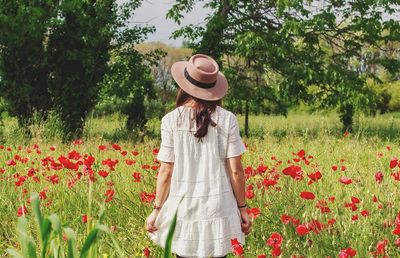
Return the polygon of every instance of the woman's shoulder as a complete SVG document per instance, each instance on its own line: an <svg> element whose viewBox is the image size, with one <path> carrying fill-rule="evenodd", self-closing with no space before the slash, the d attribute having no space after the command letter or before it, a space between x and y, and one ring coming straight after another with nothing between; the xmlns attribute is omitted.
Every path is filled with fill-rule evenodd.
<svg viewBox="0 0 400 258"><path fill-rule="evenodd" d="M229 116L234 116L233 112L229 111L231 110L225 109L225 108L221 106L217 106L217 111L218 109L220 113L221 112Z"/></svg>
<svg viewBox="0 0 400 258"><path fill-rule="evenodd" d="M170 123L171 121L175 121L178 117L186 117L186 113L189 113L192 109L192 108L184 106L179 106L169 111L162 117L161 121L165 123L165 122ZM223 122L228 123L232 123L232 122L235 118L236 117L234 113L229 110L224 108L221 106L217 106L214 114L212 115L219 117L216 119L220 121L222 120L226 120Z"/></svg>

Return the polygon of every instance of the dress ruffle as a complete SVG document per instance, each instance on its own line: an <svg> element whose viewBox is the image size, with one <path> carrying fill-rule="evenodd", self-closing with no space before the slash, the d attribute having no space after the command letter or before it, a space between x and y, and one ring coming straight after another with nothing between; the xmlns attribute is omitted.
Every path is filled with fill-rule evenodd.
<svg viewBox="0 0 400 258"><path fill-rule="evenodd" d="M237 239L243 246L245 243L245 235L242 233L240 223L240 213L236 213L228 216L194 221L188 221L184 219L177 219L177 223L171 247L172 252L184 257L205 258L210 256L215 257L227 255L228 253L232 252L231 239L237 238ZM158 230L152 233L149 233L150 238L158 245L165 249L165 245L168 229L172 219L172 213L169 212L164 214L164 216L169 215L171 219L164 219L162 224L158 225ZM209 238L209 236L219 236L215 238Z"/></svg>

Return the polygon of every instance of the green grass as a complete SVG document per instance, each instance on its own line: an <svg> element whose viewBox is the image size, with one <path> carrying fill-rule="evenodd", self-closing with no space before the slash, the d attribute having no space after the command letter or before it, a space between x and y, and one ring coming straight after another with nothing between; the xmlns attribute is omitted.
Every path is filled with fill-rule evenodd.
<svg viewBox="0 0 400 258"><path fill-rule="evenodd" d="M400 198L399 187L400 181L394 181L390 174L389 161L394 156L400 157L399 140L400 114L390 114L374 117L356 116L355 131L346 137L342 135L338 117L331 113L312 116L305 114L290 114L288 118L272 116L251 116L250 121L250 138L243 138L249 149L243 157L243 166L255 169L261 165L269 167L266 171L248 179L246 185L253 185L254 198L248 200L249 207L260 207L261 215L254 220L252 233L246 238L245 252L247 257L256 257L264 252L268 256L271 249L265 243L273 231L283 235L282 256L301 255L308 257L337 257L340 251L350 246L357 251L357 257L369 257L379 241L388 238L387 256L396 257L399 251L394 244L393 227L383 227L384 222L393 222L399 210L398 205ZM151 204L141 201L141 193L155 193L156 171L152 150L159 146L159 121L153 120L148 123L149 131L141 143L132 142L130 136L123 128L124 118L116 115L108 117L90 119L87 124L83 145L62 144L56 139L42 139L39 131L32 140L23 140L13 119L6 119L3 132L4 145L12 150L0 149L0 168L5 168L5 172L0 175L0 215L2 222L0 233L0 257L5 256L6 249L16 244L17 211L19 206L26 202L31 192L47 190L47 199L41 201L42 212L46 214L57 213L61 221L77 232L77 246L81 248L87 232L87 224L82 222L82 215L87 213L89 205L88 194L89 190L88 177L84 175L72 188L68 186L69 180L78 173L65 169L57 171L43 167L42 160L48 156L56 160L61 154L66 156L73 150L95 156L94 170L109 169L100 162L108 158L120 160L113 171L105 179L95 173L97 181L93 184L91 215L100 212L96 201L105 205L104 224L111 228L120 247L131 257L142 257L144 247L151 249L151 257L162 257L164 252L150 241L145 231L144 222L152 209ZM323 229L319 234L311 233L302 237L298 236L293 226L283 224L280 219L282 214L288 214L306 223L314 219L325 223L334 217L336 221L333 227ZM296 181L282 174L288 160L302 167L304 180ZM99 255L107 253L110 257L118 257L110 241L100 239ZM294 162L295 153L303 149L313 157L308 165ZM333 213L322 213L315 207L318 200L327 200L332 195L336 201L327 204ZM33 166L40 181L36 182L29 175L21 187L14 184L19 176L27 176L27 170ZM257 187L264 179L279 176L278 185L266 189ZM321 180L308 186L307 174L320 170L323 176ZM350 202L353 195L361 200L357 212L344 207L344 202ZM111 150L110 142L118 142L128 153L125 157L118 151ZM299 197L301 191L312 191L316 196L315 200L304 200ZM17 160L17 166L7 166L6 161L17 158L15 154L28 159L26 163ZM110 202L104 204L106 189L115 189L115 195ZM375 174L381 170L385 177L381 184L375 183ZM353 180L353 184L345 185L339 182L341 176L347 176ZM46 179L53 174L59 175L59 184L53 184ZM142 174L142 182L134 182L133 172ZM98 151L99 144L107 144L108 151ZM360 210L369 210L369 216L362 217ZM32 220L33 212L28 204L28 218ZM126 158L137 161L132 165L125 164ZM244 129L242 116L238 116L240 127ZM36 153L34 143L39 144L40 154ZM331 165L339 165L338 171L332 171ZM358 214L359 219L353 222L351 216ZM379 199L378 203L371 202L374 195ZM140 155L132 156L132 150L137 150ZM56 151L50 151L50 146L56 146ZM346 171L339 170L342 165L346 166ZM80 166L79 172L84 172Z"/></svg>

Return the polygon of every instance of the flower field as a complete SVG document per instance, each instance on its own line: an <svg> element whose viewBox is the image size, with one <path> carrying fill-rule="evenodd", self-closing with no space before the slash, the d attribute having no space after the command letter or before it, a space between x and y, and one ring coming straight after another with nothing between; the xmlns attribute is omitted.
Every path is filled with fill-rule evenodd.
<svg viewBox="0 0 400 258"><path fill-rule="evenodd" d="M245 246L232 238L232 250L237 256L256 257L398 257L400 252L400 152L398 140L389 141L374 137L357 138L352 134L337 134L336 136L300 137L287 137L244 138L248 150L242 157L247 179L246 192L249 213L253 220L252 232L247 236ZM31 192L38 192L43 214L57 213L64 225L76 230L78 246L82 245L89 224L95 219L102 203L105 207L105 216L103 224L107 225L127 257L162 257L162 250L148 239L143 223L152 210L151 202L154 198L157 172L159 165L155 159L159 140L147 140L143 143L111 142L94 138L74 141L69 144L37 142L22 145L14 144L0 146L0 215L2 222L0 233L0 257L7 256L6 249L13 246L17 248L16 233L17 217L24 216L33 221L32 210L29 197ZM118 257L108 238L100 238L98 253ZM29 226L32 234L36 234L35 227Z"/></svg>

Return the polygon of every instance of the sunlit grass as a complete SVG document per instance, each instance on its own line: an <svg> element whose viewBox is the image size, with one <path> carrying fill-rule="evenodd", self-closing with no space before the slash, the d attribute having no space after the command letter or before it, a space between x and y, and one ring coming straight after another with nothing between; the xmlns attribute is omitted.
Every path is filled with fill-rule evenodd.
<svg viewBox="0 0 400 258"><path fill-rule="evenodd" d="M357 117L355 131L345 138L341 132L336 114L312 116L299 114L287 117L250 117L250 127L253 137L243 139L249 147L243 157L243 165L254 170L261 165L268 166L266 171L248 179L246 185L253 185L254 198L248 200L248 206L260 208L261 213L253 223L253 231L246 239L245 252L247 257L255 257L263 253L269 255L270 249L265 243L273 231L283 235L282 258L294 255L309 257L337 257L340 251L350 246L357 251L357 257L369 257L379 241L388 239L387 255L395 258L399 250L394 244L393 227L383 227L384 222L393 222L399 209L397 204L400 200L399 183L389 174L397 169L388 169L391 157L400 157L399 141L400 117L396 114L375 117ZM18 144L18 139L11 140L14 120L5 121L5 147L0 150L0 167L6 170L0 174L0 215L2 219L0 234L0 256L5 256L5 249L16 244L17 208L26 201L32 191L46 191L47 199L41 201L44 214L57 213L62 221L77 232L77 245L82 246L87 226L81 219L87 213L89 185L87 175L68 188L68 181L78 172L65 169L57 171L43 168L42 161L47 155L56 159L75 150L82 155L86 153L95 157L94 169L96 181L93 185L93 202L104 203L106 209L104 223L112 229L119 244L126 253L134 257L142 257L144 248L149 247L152 257L162 257L164 251L153 244L147 236L144 224L153 207L141 198L155 192L157 165L154 161L153 149L159 146L158 132L159 122L155 120L148 123L154 137L145 136L143 143L135 143L123 137L118 141L122 149L127 151L126 157L114 150L110 144L113 135L123 131L124 119L117 115L100 119L94 118L88 122L83 145L62 144L57 141L48 142L44 139L36 139ZM303 224L315 219L325 224L333 217L337 222L330 228L325 228L318 234L313 233L300 237L293 226L282 224L280 217L284 214L297 218ZM302 166L304 179L299 181L282 174L282 170L289 165L287 161ZM14 184L20 176L27 176L27 170L32 167L38 169L36 175L41 181L36 183L31 176L19 187ZM336 201L327 203L333 213L322 213L315 207L318 200L326 200L333 195ZM275 187L262 187L263 180L272 176L274 170L281 177ZM309 165L294 162L297 153L303 149L307 155L312 155ZM100 240L100 252L116 257L111 243ZM361 200L356 212L344 207L344 203L350 202L353 195ZM308 186L308 175L318 170L323 174L321 180ZM107 158L119 160L113 172L100 162ZM299 197L301 191L312 191L316 196L316 200L304 200ZM29 160L25 163L17 161L17 166L8 166L6 161L16 159L16 154ZM110 202L105 203L107 189L114 189L115 195ZM353 184L345 185L338 181L343 175L353 179ZM383 183L376 184L375 174L378 170L384 174ZM52 175L59 175L59 184L53 184L47 178ZM110 172L106 178L100 177L97 173L101 168ZM135 182L134 173L140 173L142 182ZM101 151L97 148L101 144L105 144L109 150ZM98 213L98 205L92 205L92 214ZM361 216L361 210L368 210L369 216ZM238 116L241 128L244 129L242 116ZM135 164L129 165L124 160L134 160ZM35 142L42 153L36 153ZM337 171L331 170L333 165L339 166ZM373 202L373 196L378 197L378 202ZM28 209L28 217L32 216L32 211ZM131 151L137 151L138 155L134 156ZM55 152L49 149L55 145ZM351 220L357 214L358 220ZM340 170L345 165L345 171Z"/></svg>

